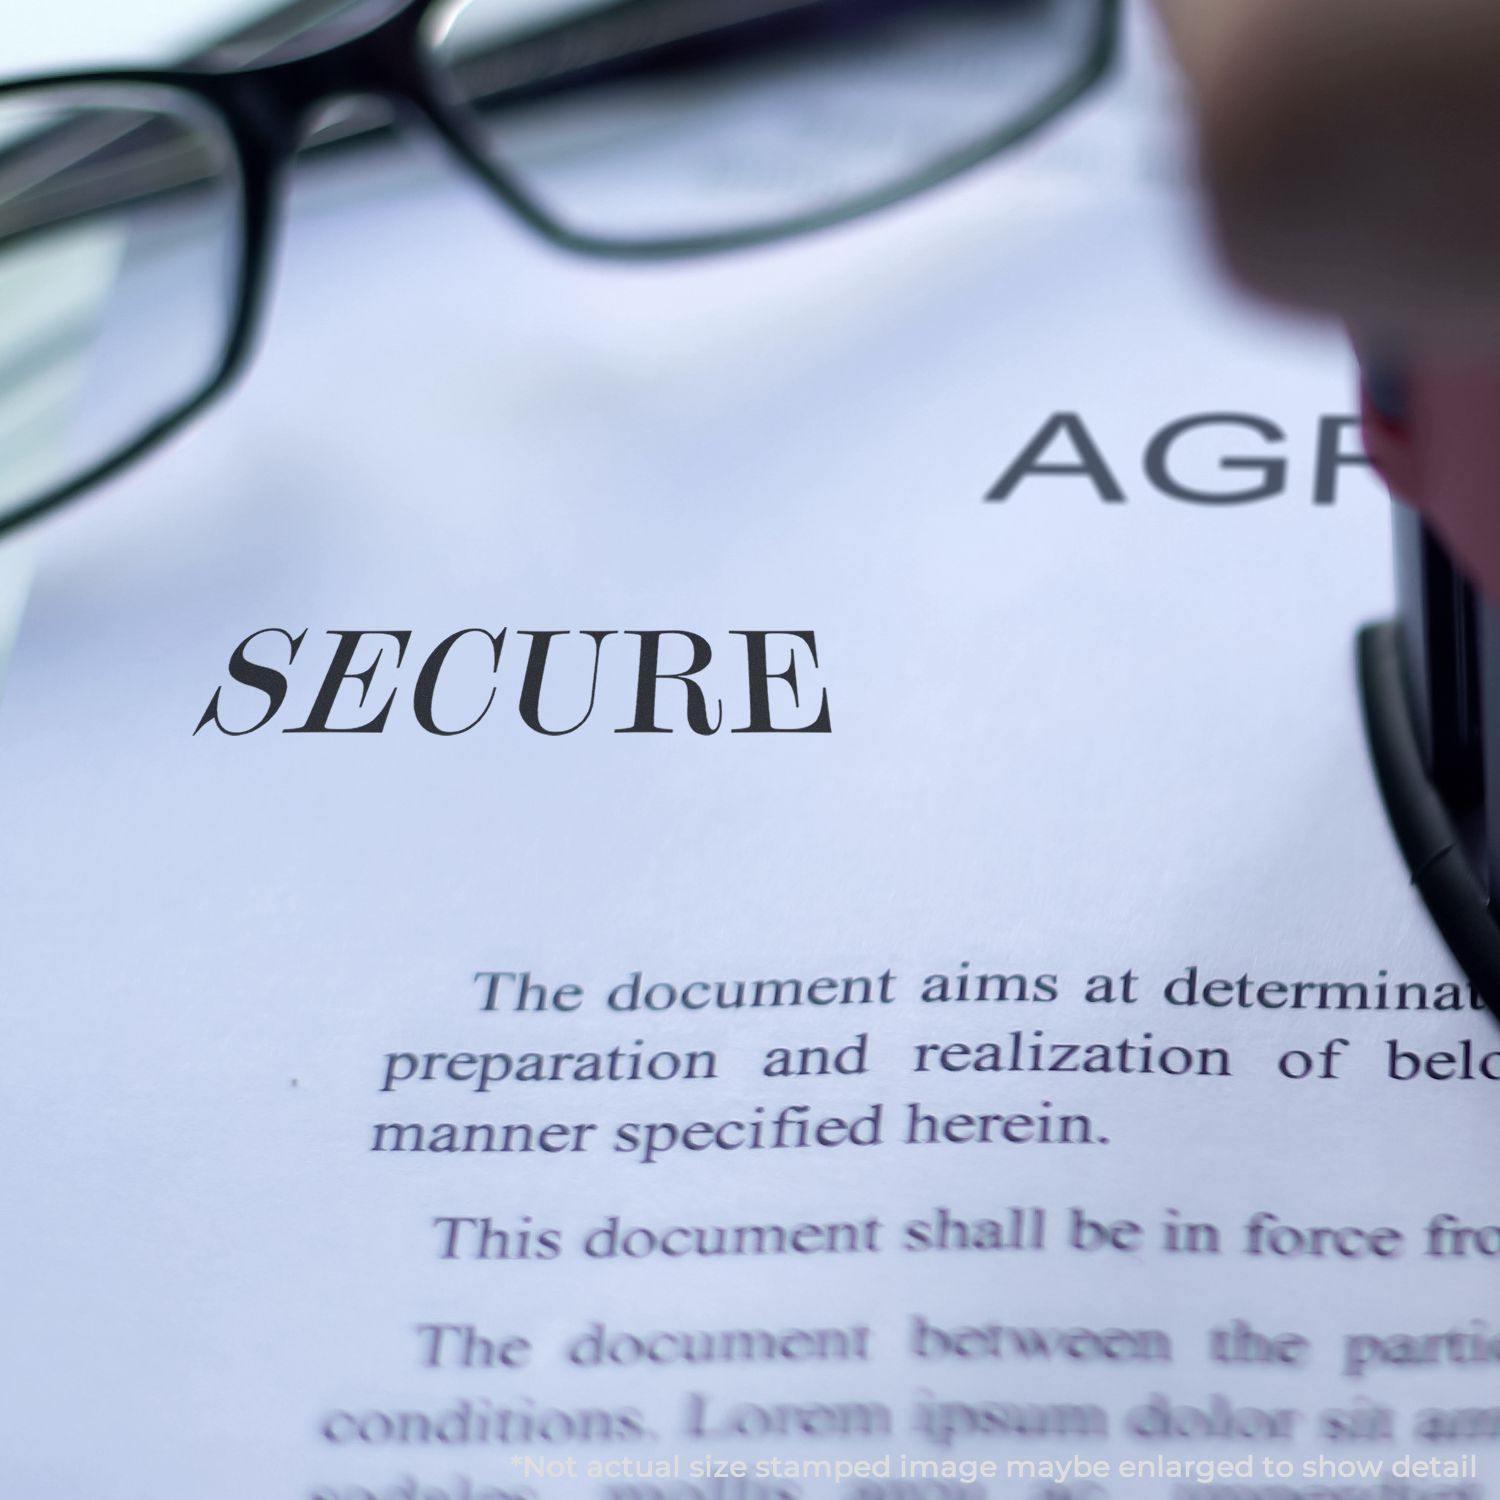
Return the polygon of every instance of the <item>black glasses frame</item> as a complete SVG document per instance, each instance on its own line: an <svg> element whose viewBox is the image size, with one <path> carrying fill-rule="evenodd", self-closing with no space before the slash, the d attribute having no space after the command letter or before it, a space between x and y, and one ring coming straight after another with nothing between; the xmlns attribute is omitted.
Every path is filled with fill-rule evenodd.
<svg viewBox="0 0 1500 1500"><path fill-rule="evenodd" d="M186 94L207 107L224 126L234 151L240 178L242 240L229 331L220 362L201 388L110 457L0 518L0 537L123 471L155 449L227 390L248 366L262 322L289 167L306 142L311 119L331 100L374 97L394 106L400 119L427 125L463 164L532 230L563 250L627 261L687 257L745 248L827 228L890 206L958 175L1034 134L1105 76L1115 57L1121 0L1095 0L1098 21L1073 73L1025 115L914 176L815 213L735 232L655 240L617 240L575 231L555 218L487 152L471 110L446 98L426 45L428 29L455 7L455 0L409 0L362 32L285 60L237 68L202 66L87 71L44 75L0 83L0 100L25 92L119 86L155 86ZM590 66L548 82L547 89L587 87L601 72ZM549 38L597 22L600 12L545 28ZM606 13L622 14L650 0L618 0Z"/></svg>

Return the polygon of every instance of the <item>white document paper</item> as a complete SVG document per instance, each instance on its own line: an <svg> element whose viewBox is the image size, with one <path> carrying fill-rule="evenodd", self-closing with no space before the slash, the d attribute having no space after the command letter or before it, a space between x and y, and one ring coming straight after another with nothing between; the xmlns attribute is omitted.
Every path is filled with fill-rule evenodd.
<svg viewBox="0 0 1500 1500"><path fill-rule="evenodd" d="M1433 1054L1493 1069L1500 1033L1468 998L1411 889L1368 770L1353 682L1353 631L1390 608L1386 500L1367 473L1340 465L1334 503L1315 504L1320 420L1352 411L1350 362L1335 338L1266 318L1228 295L1205 259L1186 199L1143 169L1121 93L1039 148L898 212L800 245L687 266L626 269L553 257L462 186L391 163L315 179L299 204L266 348L248 384L190 439L55 524L0 715L0 1114L7 1148L0 1233L0 1493L32 1500L339 1500L1200 1495L1478 1499L1497 1484L1495 1084ZM639 631L701 634L725 731L692 734L678 684L661 690L663 734L631 734ZM236 645L270 629L305 635L278 715L254 734L195 733L213 696L239 728L267 702L227 672ZM1087 475L1031 475L1002 503L983 499L1046 423L1073 413L1127 497L1107 502ZM779 723L810 723L825 692L831 733L748 735L744 631L812 632L818 653L776 636L770 669L797 660L801 701L770 682ZM370 637L332 720L357 725L395 693L384 733L284 734L308 717L338 630L409 631L406 660ZM518 711L527 652L539 631L562 631L540 713L556 729L588 706L589 631L603 632L597 701L576 734L537 734ZM426 733L411 706L422 661L454 631L506 629L498 673L476 635L455 646L435 709L451 727L495 701L469 734ZM1169 450L1179 484L1280 489L1251 504L1194 503L1163 493L1142 465L1164 427L1214 413ZM516 1010L519 978L530 976L546 1008Z"/></svg>
<svg viewBox="0 0 1500 1500"><path fill-rule="evenodd" d="M24 611L31 570L31 550L16 543L0 552L0 688L2 688L12 648Z"/></svg>

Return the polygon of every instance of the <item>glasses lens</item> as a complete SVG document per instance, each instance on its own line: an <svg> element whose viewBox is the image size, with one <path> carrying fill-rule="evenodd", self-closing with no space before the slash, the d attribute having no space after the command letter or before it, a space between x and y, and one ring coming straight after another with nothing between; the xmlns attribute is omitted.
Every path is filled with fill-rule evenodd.
<svg viewBox="0 0 1500 1500"><path fill-rule="evenodd" d="M234 148L216 117L189 95L152 86L32 90L0 96L0 520L109 463L203 392L221 365L232 323L241 239L241 197Z"/></svg>
<svg viewBox="0 0 1500 1500"><path fill-rule="evenodd" d="M1059 107L1089 75L1108 21L1105 0L624 0L605 6L555 0L470 0L444 13L431 45L441 89L470 115L481 148L549 213L574 232L605 240L646 242L763 232L897 196L985 154Z"/></svg>

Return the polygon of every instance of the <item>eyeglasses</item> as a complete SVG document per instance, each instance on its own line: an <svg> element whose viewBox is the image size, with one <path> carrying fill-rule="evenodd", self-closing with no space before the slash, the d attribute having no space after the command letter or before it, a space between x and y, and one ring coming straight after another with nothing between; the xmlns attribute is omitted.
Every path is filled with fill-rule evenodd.
<svg viewBox="0 0 1500 1500"><path fill-rule="evenodd" d="M0 84L0 536L144 457L227 388L248 361L263 303L286 169L300 149L384 134L391 114L424 122L501 201L555 245L590 254L633 258L701 255L815 230L892 204L1003 151L1054 118L1104 74L1113 56L1118 0L525 0L298 0L178 69L86 72ZM332 100L343 112L313 131Z"/></svg>

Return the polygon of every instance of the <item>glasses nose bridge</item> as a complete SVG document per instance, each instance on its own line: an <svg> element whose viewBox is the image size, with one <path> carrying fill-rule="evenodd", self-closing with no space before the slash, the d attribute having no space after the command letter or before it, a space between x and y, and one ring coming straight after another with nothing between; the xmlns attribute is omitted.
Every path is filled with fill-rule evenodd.
<svg viewBox="0 0 1500 1500"><path fill-rule="evenodd" d="M424 105L428 92L420 62L414 27L423 7L412 7L373 30L302 56L242 73L242 99L259 132L282 158L294 153L312 121L328 105L337 100L363 96L385 99L398 105Z"/></svg>

